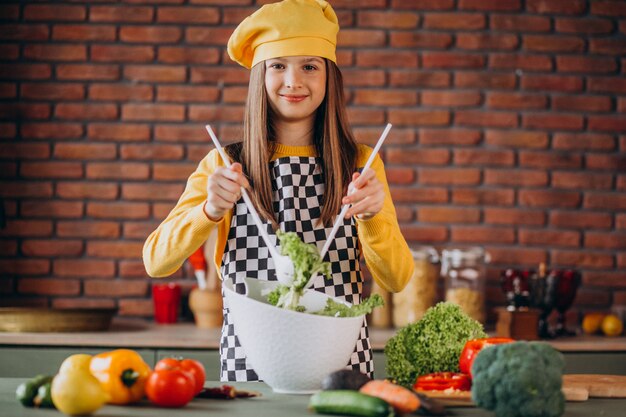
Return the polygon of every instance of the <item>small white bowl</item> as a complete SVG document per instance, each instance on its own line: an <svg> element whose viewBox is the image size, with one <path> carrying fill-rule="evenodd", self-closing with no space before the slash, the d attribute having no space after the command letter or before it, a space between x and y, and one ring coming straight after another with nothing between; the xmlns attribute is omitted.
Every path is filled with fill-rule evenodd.
<svg viewBox="0 0 626 417"><path fill-rule="evenodd" d="M267 303L265 295L279 283L246 278L246 295L239 294L234 291L232 279L226 280L223 285L226 300L225 304L229 309L235 331L251 365L259 377L277 393L302 394L310 394L320 390L322 380L330 373L346 367L358 339L364 316L344 318L317 315L297 312L276 307ZM314 290L307 290L299 303L306 307L308 311L319 311L324 307L329 296Z"/></svg>

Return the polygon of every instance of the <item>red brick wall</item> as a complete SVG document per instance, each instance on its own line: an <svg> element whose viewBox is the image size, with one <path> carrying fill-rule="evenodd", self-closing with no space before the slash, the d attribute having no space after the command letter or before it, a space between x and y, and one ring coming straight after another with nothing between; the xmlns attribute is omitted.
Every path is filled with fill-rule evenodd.
<svg viewBox="0 0 626 417"><path fill-rule="evenodd" d="M346 79L351 122L360 141L373 143L387 121L395 125L382 153L404 234L410 242L435 245L476 244L485 246L491 254L489 300L492 305L504 302L497 285L498 269L510 266L531 267L543 261L554 267L577 267L583 271L584 284L578 298L578 307L603 309L626 300L626 2L569 0L333 0L342 27L338 57ZM238 138L248 72L229 61L223 47L236 24L258 6L251 0L133 0L118 2L107 1L3 2L0 6L0 167L7 228L0 232L0 295L2 305L119 306L121 315L151 316L150 285L140 259L143 240L173 206L189 173L211 148L202 124L212 123L226 142ZM175 275L190 287L194 280L180 271Z"/></svg>

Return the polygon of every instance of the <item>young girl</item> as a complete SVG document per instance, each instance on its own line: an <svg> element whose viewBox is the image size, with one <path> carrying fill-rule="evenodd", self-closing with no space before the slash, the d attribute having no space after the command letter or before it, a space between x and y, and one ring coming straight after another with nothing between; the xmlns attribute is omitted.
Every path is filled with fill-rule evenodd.
<svg viewBox="0 0 626 417"><path fill-rule="evenodd" d="M369 271L380 286L391 291L401 291L413 272L413 261L407 245L400 231L381 159L377 156L369 170L359 174L373 149L356 144L347 122L344 104L342 76L336 65L335 47L338 28L336 15L328 2L312 0L285 0L263 6L239 25L229 40L228 51L231 58L251 71L244 126L243 142L231 145L225 149L234 164L228 170L216 150L210 152L190 177L184 192L174 209L145 242L143 257L148 274L154 277L167 276L176 271L190 254L203 244L213 229L219 229L214 258L222 279L233 278L237 292L244 292L243 278L250 277L265 280L276 280L273 261L241 197L240 186L249 189L270 236L276 242L275 229L297 232L304 242L315 244L321 249L343 204L352 204L325 258L332 266L332 280L319 276L312 288L351 303L361 303L362 284L359 259L363 253ZM225 304L221 344L221 379L225 381L251 381L259 378L246 361L245 349L240 346ZM372 375L374 363L365 323L350 362L353 368ZM355 192L346 197L349 184L355 188Z"/></svg>

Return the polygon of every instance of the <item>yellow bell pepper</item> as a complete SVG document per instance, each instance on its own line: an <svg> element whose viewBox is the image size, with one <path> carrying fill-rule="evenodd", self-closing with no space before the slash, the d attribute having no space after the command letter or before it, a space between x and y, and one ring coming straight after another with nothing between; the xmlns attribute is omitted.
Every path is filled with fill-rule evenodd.
<svg viewBox="0 0 626 417"><path fill-rule="evenodd" d="M101 353L92 357L90 364L90 371L100 382L105 391L109 394L110 398L109 403L121 405L136 402L142 399L145 393L145 383L151 372L150 368L138 353L132 350L126 349L119 349Z"/></svg>

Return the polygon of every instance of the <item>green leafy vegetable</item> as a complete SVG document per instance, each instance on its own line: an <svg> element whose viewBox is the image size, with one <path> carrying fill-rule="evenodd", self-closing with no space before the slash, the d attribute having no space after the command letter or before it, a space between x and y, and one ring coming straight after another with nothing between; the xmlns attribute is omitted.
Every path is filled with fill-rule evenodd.
<svg viewBox="0 0 626 417"><path fill-rule="evenodd" d="M299 301L304 293L306 284L315 273L323 274L326 278L331 278L330 263L323 261L315 244L305 244L295 232L283 232L279 230L277 236L280 242L281 254L289 257L294 265L294 278L291 286L279 285L268 294L268 302L275 306L301 312L305 311L304 307L299 305ZM314 314L339 317L355 317L369 313L376 307L381 306L385 303L380 295L375 294L358 305L348 306L329 299L324 309Z"/></svg>
<svg viewBox="0 0 626 417"><path fill-rule="evenodd" d="M273 305L276 306L278 303L281 297L285 295L289 290L289 287L284 285L279 285L273 290L268 294L268 302Z"/></svg>
<svg viewBox="0 0 626 417"><path fill-rule="evenodd" d="M299 306L299 301L304 292L304 288L312 275L318 273L330 278L330 263L323 261L315 244L305 244L295 232L283 232L279 230L277 236L280 242L281 254L289 257L292 261L294 265L294 275L292 284L289 286L280 285L268 295L268 301L273 305L283 308L299 311L303 311L303 307Z"/></svg>
<svg viewBox="0 0 626 417"><path fill-rule="evenodd" d="M323 261L315 244L305 244L295 232L283 232L279 230L277 234L280 244L281 254L289 257L292 261L294 265L294 274L292 287L298 290L302 290L312 275L318 272L330 279L330 262Z"/></svg>
<svg viewBox="0 0 626 417"><path fill-rule="evenodd" d="M375 294L370 297L362 301L361 304L349 306L335 301L329 298L324 309L314 314L339 317L355 317L371 313L371 312L375 307L384 306L384 299L379 294Z"/></svg>
<svg viewBox="0 0 626 417"><path fill-rule="evenodd" d="M401 329L387 343L384 350L386 358L386 370L389 377L396 380L398 384L410 388L415 381L417 376L430 373L447 371L454 372L459 372L459 358L462 350L467 340L487 337L482 325L465 314L458 305L447 302L441 302L427 310L421 320L410 324Z"/></svg>

